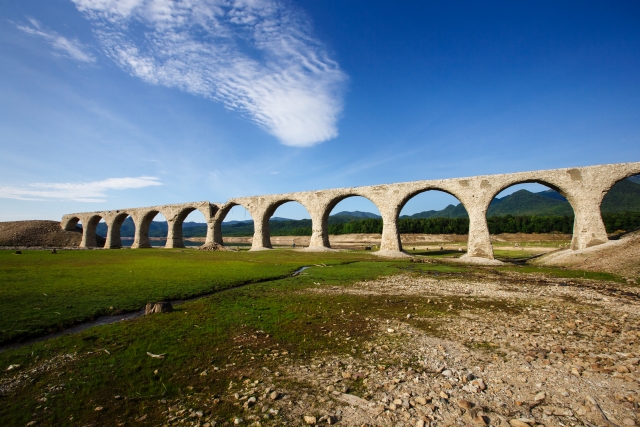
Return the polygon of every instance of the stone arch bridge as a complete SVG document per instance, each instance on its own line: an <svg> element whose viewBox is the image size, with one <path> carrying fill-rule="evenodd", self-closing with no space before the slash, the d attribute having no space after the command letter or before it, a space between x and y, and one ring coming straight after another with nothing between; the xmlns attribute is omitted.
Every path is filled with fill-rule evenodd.
<svg viewBox="0 0 640 427"><path fill-rule="evenodd" d="M96 226L103 218L108 228L105 248L121 248L120 227L127 216L131 216L135 225L135 238L132 248L151 248L148 234L151 221L160 212L168 222L167 248L184 247L182 236L182 223L189 213L198 210L205 216L208 227L205 245L215 243L222 244L221 224L232 207L241 206L247 209L253 218L255 230L251 250L271 249L269 219L278 207L290 201L298 202L306 208L312 219L312 234L308 251L331 251L328 236L328 218L331 211L340 201L353 196L364 196L377 206L382 216L383 228L380 255L404 256L397 225L398 216L406 202L419 193L431 190L440 190L455 196L466 208L470 221L467 257L494 259L486 218L486 213L492 199L503 190L513 185L523 183L539 183L554 189L567 198L574 211L574 222L571 249L577 250L604 243L608 240L600 209L603 197L614 184L632 175L640 174L640 162L627 163L490 175L451 179L418 181L390 184L235 198L225 203L200 202L71 214L63 215L61 225L64 230L74 230L79 221L83 226L82 247L96 247Z"/></svg>

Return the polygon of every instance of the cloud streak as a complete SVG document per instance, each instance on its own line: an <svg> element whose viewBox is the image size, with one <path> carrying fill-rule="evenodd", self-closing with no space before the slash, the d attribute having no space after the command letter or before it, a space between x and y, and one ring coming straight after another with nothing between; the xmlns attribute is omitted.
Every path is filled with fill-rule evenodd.
<svg viewBox="0 0 640 427"><path fill-rule="evenodd" d="M36 183L21 187L9 186L0 186L0 198L37 201L50 200L74 201L83 202L106 202L107 192L111 190L122 190L143 188L151 186L160 186L162 184L157 177L142 176L140 177L110 178L105 180L86 183Z"/></svg>
<svg viewBox="0 0 640 427"><path fill-rule="evenodd" d="M34 19L29 19L31 26L25 25L16 25L18 29L28 34L41 38L53 47L55 54L73 59L80 62L87 63L95 63L96 59L88 50L84 45L77 40L67 38L54 31L44 29L38 21Z"/></svg>
<svg viewBox="0 0 640 427"><path fill-rule="evenodd" d="M331 59L324 46L313 36L310 23L303 13L278 0L71 0L93 22L96 34L107 54L124 70L148 83L175 88L220 102L229 110L238 111L286 145L306 147L334 138L338 135L337 122L342 111L342 91L347 77L336 62Z"/></svg>

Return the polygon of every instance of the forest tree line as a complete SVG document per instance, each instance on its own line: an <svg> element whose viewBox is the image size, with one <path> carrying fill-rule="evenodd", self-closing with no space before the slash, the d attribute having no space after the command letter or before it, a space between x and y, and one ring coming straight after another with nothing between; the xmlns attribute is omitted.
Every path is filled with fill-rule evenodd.
<svg viewBox="0 0 640 427"><path fill-rule="evenodd" d="M572 234L574 216L503 215L505 216L494 216L487 218L488 227L491 234L509 233L555 233ZM400 233L407 234L468 234L469 228L469 218L404 218L398 220L398 228ZM369 218L341 223L328 224L328 232L333 235L366 233L381 234L383 225L382 219ZM632 230L640 227L640 212L625 212L621 213L603 213L603 220L608 233ZM312 234L311 220L292 220L290 221L270 221L270 235L275 236L303 236ZM253 224L242 224L241 227L223 227L223 234L230 237L235 236L249 236L253 234Z"/></svg>

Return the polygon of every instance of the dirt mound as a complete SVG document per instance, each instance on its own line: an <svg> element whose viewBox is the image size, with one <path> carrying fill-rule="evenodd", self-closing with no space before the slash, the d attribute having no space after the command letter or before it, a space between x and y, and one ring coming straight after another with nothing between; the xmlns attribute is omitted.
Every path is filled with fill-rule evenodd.
<svg viewBox="0 0 640 427"><path fill-rule="evenodd" d="M71 247L79 247L82 237L82 229L78 227L76 231L66 231L61 228L60 223L56 221L38 220L24 221L0 222L0 246L22 247L27 246Z"/></svg>
<svg viewBox="0 0 640 427"><path fill-rule="evenodd" d="M226 247L222 245L215 243L208 245L203 245L197 248L198 250L203 251L238 251L235 249L233 249L229 247Z"/></svg>
<svg viewBox="0 0 640 427"><path fill-rule="evenodd" d="M596 271L601 271L631 277L640 277L640 231L636 231L622 237L618 240L611 240L607 243L582 250L577 251L565 250L551 253L542 257L534 262L539 265L558 266L563 266L581 270Z"/></svg>

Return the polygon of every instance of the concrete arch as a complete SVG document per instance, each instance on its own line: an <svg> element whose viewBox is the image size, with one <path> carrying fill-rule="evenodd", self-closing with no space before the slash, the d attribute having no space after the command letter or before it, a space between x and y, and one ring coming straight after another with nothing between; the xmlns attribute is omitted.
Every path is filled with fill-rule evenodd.
<svg viewBox="0 0 640 427"><path fill-rule="evenodd" d="M255 224L255 219L251 211L241 202L229 201L228 203L218 206L219 205L214 205L217 209L210 224L211 237L212 243L220 245L224 244L223 240L222 231L221 227L224 220L232 208L236 206L240 206L249 212L251 218ZM208 230L207 243L209 240L209 232Z"/></svg>
<svg viewBox="0 0 640 427"><path fill-rule="evenodd" d="M79 216L69 215L70 216L65 216L61 222L61 226L63 230L68 231L75 231L78 223L81 222L81 218Z"/></svg>
<svg viewBox="0 0 640 427"><path fill-rule="evenodd" d="M182 227L184 221L189 214L197 210L202 213L207 224L207 233L204 245L212 246L214 239L214 218L219 209L218 205L204 201L203 202L189 203L170 205L166 205L155 207L166 219L168 228L165 248L183 248L184 246Z"/></svg>
<svg viewBox="0 0 640 427"><path fill-rule="evenodd" d="M311 212L302 200L297 198L291 197L287 197L280 199L276 200L266 206L263 212L262 222L263 226L262 232L260 237L262 242L262 248L272 248L270 229L269 223L270 219L279 207L287 203L292 202L297 203L304 207L311 217Z"/></svg>
<svg viewBox="0 0 640 427"><path fill-rule="evenodd" d="M543 185L555 191L568 198L569 191L564 189L562 183L556 183L550 182L553 180L542 178L529 178L527 179L523 179L521 180L515 179L504 184L492 191L490 200L486 207L488 208L491 201L499 194L503 191L513 186L521 184L534 183Z"/></svg>
<svg viewBox="0 0 640 427"><path fill-rule="evenodd" d="M508 183L501 185L498 189L493 191L491 199L486 204L483 210L484 212L485 220L491 202L503 191L516 185L531 183L539 184L558 192L560 194L566 198L574 214L574 223L572 231L572 236L574 235L573 230L576 226L576 208L574 205L575 201L572 197L572 191L570 187L566 187L565 183L558 182L558 180L548 179L550 177L545 177L541 178L531 178L520 180L515 179ZM491 252L493 255L493 245L490 240Z"/></svg>
<svg viewBox="0 0 640 427"><path fill-rule="evenodd" d="M459 195L457 195L455 191L449 188L437 186L428 186L422 189L414 190L406 194L400 201L398 205L397 211L397 215L399 215L406 204L413 198L421 194L426 193L430 191L438 191L446 193L454 197L464 205Z"/></svg>
<svg viewBox="0 0 640 427"><path fill-rule="evenodd" d="M396 224L399 219L399 215L406 204L412 199L417 196L421 194L427 193L430 191L437 191L445 193L450 195L456 198L460 202L468 213L468 210L461 199L456 193L453 189L444 186L430 185L425 188L414 189L406 194L402 198L398 204L397 211L395 214L395 218ZM400 236L398 231L399 250L403 252Z"/></svg>
<svg viewBox="0 0 640 427"><path fill-rule="evenodd" d="M603 182L600 204L604 198L609 191L618 183L626 179L636 175L640 175L640 165L636 168L630 168L621 170L604 183Z"/></svg>
<svg viewBox="0 0 640 427"><path fill-rule="evenodd" d="M375 198L365 192L355 191L347 191L347 192L330 197L320 209L320 214L318 219L320 227L319 227L321 247L329 249L331 248L328 235L328 219L333 209L342 201L352 197L362 197L374 204L381 214L383 223L383 230L385 225L385 220L383 212L380 205L376 203ZM313 213L312 215L312 221L314 218ZM313 241L313 236L312 237L312 243Z"/></svg>

